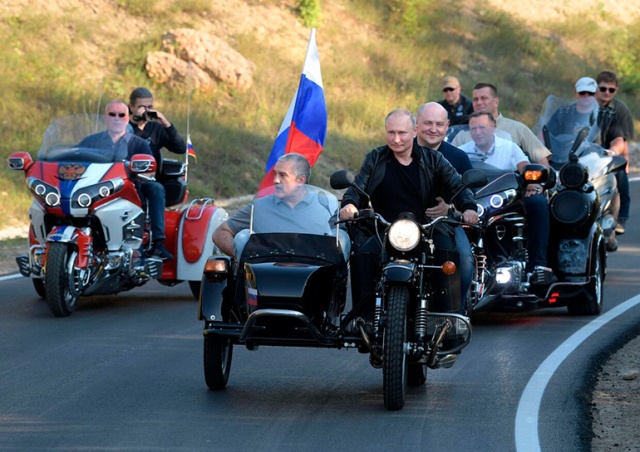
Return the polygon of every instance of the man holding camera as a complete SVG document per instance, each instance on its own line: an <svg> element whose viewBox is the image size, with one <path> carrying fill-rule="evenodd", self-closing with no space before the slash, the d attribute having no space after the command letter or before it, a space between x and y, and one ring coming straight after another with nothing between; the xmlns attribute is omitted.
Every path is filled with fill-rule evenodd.
<svg viewBox="0 0 640 452"><path fill-rule="evenodd" d="M131 112L130 124L135 135L147 141L158 164L160 169L162 156L160 151L163 147L172 152L178 154L185 154L187 150L186 142L179 134L177 130L168 120L163 113L153 108L153 96L150 90L144 87L138 87L131 92L129 102L129 108Z"/></svg>
<svg viewBox="0 0 640 452"><path fill-rule="evenodd" d="M149 89L142 87L138 87L131 92L129 102L129 109L131 113L130 122L134 135L143 139L147 142L158 165L158 176L159 182L146 182L142 185L141 189L150 206L150 220L154 234L151 254L164 259L174 259L163 244L164 234L164 209L166 205L166 192L162 183L162 155L160 151L163 147L176 154L184 154L188 151L186 144L175 128L167 119L162 112L153 109L153 96Z"/></svg>

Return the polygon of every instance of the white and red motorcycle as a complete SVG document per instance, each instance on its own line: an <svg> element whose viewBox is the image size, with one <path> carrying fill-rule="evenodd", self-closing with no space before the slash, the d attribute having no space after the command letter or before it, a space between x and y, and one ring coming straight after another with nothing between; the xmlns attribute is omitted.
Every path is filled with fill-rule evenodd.
<svg viewBox="0 0 640 452"><path fill-rule="evenodd" d="M7 161L11 169L23 171L33 200L29 213L30 218L29 249L27 254L16 258L21 275L32 278L36 292L46 300L54 316L68 316L75 310L80 296L114 294L140 286L152 279L169 286L188 280L193 295L198 298L200 290L200 281L206 259L217 251L211 239L212 232L228 217L226 211L215 205L213 199L196 199L187 204L186 162L164 159L161 172L166 192L165 227L165 245L175 258L164 262L158 258L145 256L150 243L148 216L136 189L135 180L156 169L155 159L149 155L135 155L128 161L113 160L108 151L78 147L79 143L87 136L105 130L103 115L72 115L57 119L47 128L36 160L27 152L14 152Z"/></svg>

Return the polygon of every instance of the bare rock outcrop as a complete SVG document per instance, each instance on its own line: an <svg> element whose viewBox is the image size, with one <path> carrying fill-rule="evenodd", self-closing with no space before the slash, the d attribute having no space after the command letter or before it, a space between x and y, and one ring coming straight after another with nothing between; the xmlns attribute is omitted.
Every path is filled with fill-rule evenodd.
<svg viewBox="0 0 640 452"><path fill-rule="evenodd" d="M243 91L249 89L253 82L253 74L255 70L255 64L245 58L223 40L211 34L191 29L178 29L167 32L162 38L162 52L151 52L147 55L146 68L150 77L162 83L175 87L180 84L192 83L194 88L207 89L218 83Z"/></svg>

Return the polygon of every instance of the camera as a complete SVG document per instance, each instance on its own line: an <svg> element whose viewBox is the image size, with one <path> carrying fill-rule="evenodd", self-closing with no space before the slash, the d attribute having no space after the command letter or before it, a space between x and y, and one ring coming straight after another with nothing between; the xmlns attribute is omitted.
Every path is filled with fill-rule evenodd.
<svg viewBox="0 0 640 452"><path fill-rule="evenodd" d="M157 112L153 111L146 110L141 116L142 120L149 122L157 121L158 117Z"/></svg>

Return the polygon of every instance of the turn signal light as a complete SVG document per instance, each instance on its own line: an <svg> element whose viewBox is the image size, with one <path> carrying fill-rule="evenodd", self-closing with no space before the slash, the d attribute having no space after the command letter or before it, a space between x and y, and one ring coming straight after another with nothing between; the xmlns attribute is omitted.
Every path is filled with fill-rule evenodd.
<svg viewBox="0 0 640 452"><path fill-rule="evenodd" d="M224 259L213 258L209 258L206 263L204 271L210 273L224 273L228 272L228 261Z"/></svg>
<svg viewBox="0 0 640 452"><path fill-rule="evenodd" d="M454 262L450 261L445 261L447 262L443 263L441 267L443 272L447 275L450 275L456 272L456 266Z"/></svg>
<svg viewBox="0 0 640 452"><path fill-rule="evenodd" d="M538 181L542 179L543 173L542 171L533 170L529 170L524 172L524 179L528 181Z"/></svg>

